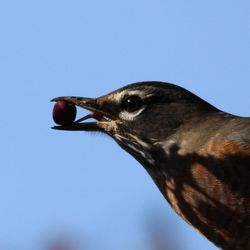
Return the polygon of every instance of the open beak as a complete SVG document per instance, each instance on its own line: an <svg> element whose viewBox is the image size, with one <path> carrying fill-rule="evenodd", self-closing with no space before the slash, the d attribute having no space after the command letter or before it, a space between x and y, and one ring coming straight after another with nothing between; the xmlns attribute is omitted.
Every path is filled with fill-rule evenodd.
<svg viewBox="0 0 250 250"><path fill-rule="evenodd" d="M104 128L103 124L105 123L109 123L118 119L113 116L112 115L107 113L100 108L97 103L97 99L73 96L64 96L62 97L58 97L51 100L53 102L61 101L65 101L73 104L77 106L85 109L91 111L91 113L75 121L71 124L67 125L62 125L51 127L54 129L60 130L81 131L97 131L104 132ZM92 119L91 118L96 120L96 122L84 122L88 119Z"/></svg>

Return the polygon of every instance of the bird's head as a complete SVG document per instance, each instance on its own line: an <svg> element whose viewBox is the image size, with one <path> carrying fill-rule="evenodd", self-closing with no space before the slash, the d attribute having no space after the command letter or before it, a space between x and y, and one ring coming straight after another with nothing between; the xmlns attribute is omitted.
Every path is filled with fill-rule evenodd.
<svg viewBox="0 0 250 250"><path fill-rule="evenodd" d="M115 139L119 145L140 161L145 161L146 153L150 151L150 147L155 143L166 139L170 136L182 125L184 121L198 113L205 112L215 109L209 104L190 92L180 87L173 84L158 82L141 82L128 85L106 95L96 98L90 98L70 96L59 97L52 100L53 101L63 100L74 104L92 112L92 113L76 121L70 125L64 126L55 126L54 129L67 130L100 131L109 135ZM85 122L91 118L97 120L93 122Z"/></svg>

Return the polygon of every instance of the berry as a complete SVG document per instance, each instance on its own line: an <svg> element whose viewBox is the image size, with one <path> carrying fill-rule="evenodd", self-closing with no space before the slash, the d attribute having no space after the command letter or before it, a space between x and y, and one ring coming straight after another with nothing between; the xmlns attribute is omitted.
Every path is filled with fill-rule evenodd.
<svg viewBox="0 0 250 250"><path fill-rule="evenodd" d="M76 108L74 104L68 102L61 100L63 101L57 101L54 106L53 111L53 119L56 124L63 125L69 125L73 123L76 117Z"/></svg>

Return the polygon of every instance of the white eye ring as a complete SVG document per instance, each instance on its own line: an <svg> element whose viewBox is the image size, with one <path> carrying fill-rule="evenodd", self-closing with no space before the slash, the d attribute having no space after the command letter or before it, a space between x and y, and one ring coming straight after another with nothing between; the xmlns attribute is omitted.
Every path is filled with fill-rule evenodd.
<svg viewBox="0 0 250 250"><path fill-rule="evenodd" d="M132 121L144 111L146 107L145 106L144 104L140 109L134 112L129 112L125 110L121 111L119 114L119 118L123 120L130 121Z"/></svg>

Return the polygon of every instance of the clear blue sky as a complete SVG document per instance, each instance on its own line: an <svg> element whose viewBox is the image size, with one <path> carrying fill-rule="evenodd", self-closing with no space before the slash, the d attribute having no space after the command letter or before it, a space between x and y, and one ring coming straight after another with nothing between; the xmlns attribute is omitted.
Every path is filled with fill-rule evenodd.
<svg viewBox="0 0 250 250"><path fill-rule="evenodd" d="M48 101L53 97L63 95L99 96L131 82L146 80L160 80L178 84L194 92L225 111L244 116L250 116L250 2L246 0L233 1L229 0L213 0L207 1L189 0L135 0L117 1L113 0L73 1L56 0L52 1L11 0L0 2L0 54L1 112L0 125L1 129L0 186L0 250L34 250L45 249L46 243L54 238L66 235L80 246L80 249L101 250L151 250L148 245L152 237L152 227L162 232L166 239L170 238L177 246L179 250L212 250L216 248L175 215L142 167L130 156L119 148L112 140L105 136L78 132L65 132L50 130L52 125L51 112L53 104Z"/></svg>

